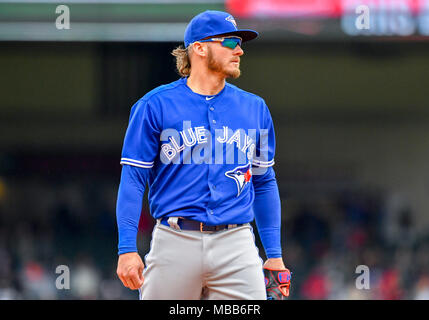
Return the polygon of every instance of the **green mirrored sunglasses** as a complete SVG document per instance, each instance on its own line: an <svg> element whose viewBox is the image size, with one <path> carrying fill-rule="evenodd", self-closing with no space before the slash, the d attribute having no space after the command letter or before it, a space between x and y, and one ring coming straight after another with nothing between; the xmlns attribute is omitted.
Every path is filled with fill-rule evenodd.
<svg viewBox="0 0 429 320"><path fill-rule="evenodd" d="M223 37L221 38L213 38L202 40L197 41L200 42L220 42L222 46L234 49L238 44L241 48L242 40L240 37Z"/></svg>

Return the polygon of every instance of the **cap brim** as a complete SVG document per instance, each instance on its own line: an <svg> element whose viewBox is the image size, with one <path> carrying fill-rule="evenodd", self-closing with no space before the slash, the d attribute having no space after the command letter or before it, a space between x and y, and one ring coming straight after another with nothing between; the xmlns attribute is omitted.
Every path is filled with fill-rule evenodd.
<svg viewBox="0 0 429 320"><path fill-rule="evenodd" d="M243 42L249 41L254 39L260 35L256 31L248 29L242 29L244 30L239 30L231 32L221 34L217 34L216 36L220 36L235 35L241 38Z"/></svg>

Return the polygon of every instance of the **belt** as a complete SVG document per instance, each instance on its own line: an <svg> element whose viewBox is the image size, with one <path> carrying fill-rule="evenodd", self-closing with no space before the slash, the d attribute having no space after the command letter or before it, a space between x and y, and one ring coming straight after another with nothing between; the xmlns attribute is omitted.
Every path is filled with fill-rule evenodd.
<svg viewBox="0 0 429 320"><path fill-rule="evenodd" d="M201 222L196 221L182 218L178 218L176 226L176 229L178 225L181 230L191 230L203 232L214 232L239 227L244 225L246 224L229 224L217 225L213 226L207 225ZM169 217L165 217L160 219L160 223L167 226L175 228L173 227L175 226L171 226L168 222Z"/></svg>

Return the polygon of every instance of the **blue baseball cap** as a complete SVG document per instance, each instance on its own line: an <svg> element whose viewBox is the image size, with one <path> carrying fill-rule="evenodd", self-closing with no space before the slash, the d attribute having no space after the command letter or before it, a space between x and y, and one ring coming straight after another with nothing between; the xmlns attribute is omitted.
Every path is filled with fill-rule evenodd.
<svg viewBox="0 0 429 320"><path fill-rule="evenodd" d="M244 29L238 30L236 21L233 16L226 12L209 10L201 13L194 17L189 23L185 31L184 40L185 47L194 42L210 36L218 36L235 35L241 38L243 42L255 39L259 33L253 30Z"/></svg>

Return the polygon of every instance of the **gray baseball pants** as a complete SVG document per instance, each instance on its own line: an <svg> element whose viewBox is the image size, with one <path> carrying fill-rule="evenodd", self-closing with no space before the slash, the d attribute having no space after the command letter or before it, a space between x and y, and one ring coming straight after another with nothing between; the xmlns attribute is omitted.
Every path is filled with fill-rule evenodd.
<svg viewBox="0 0 429 320"><path fill-rule="evenodd" d="M204 232L173 229L158 222L153 229L150 252L145 256L144 285L139 289L140 299L145 300L245 300L266 300L266 292L263 271L263 264L254 241L254 236L250 224L226 230L214 232Z"/></svg>

